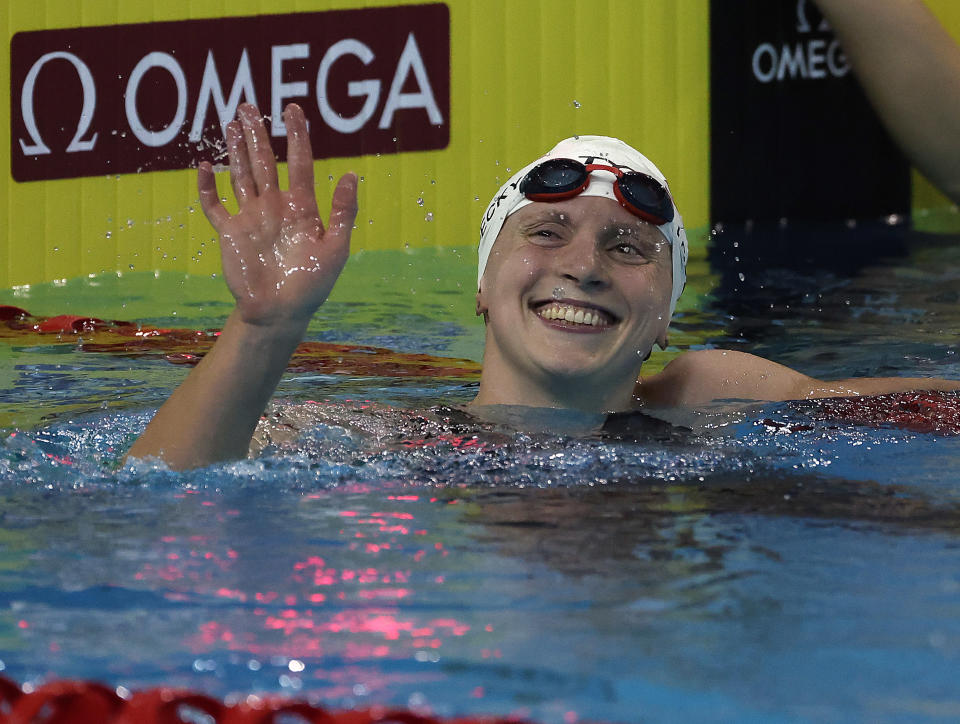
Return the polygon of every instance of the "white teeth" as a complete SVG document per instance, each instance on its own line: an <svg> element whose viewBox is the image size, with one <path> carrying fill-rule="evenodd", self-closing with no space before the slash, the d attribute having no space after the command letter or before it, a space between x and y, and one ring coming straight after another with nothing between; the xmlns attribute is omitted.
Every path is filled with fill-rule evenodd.
<svg viewBox="0 0 960 724"><path fill-rule="evenodd" d="M540 317L549 320L562 320L569 323L586 325L596 327L606 327L607 323L600 313L588 311L565 304L554 303L541 308L537 313Z"/></svg>

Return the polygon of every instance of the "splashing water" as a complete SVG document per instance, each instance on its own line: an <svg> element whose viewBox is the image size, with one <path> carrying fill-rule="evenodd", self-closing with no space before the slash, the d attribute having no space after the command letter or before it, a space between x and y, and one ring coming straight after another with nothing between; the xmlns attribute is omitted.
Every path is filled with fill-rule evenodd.
<svg viewBox="0 0 960 724"><path fill-rule="evenodd" d="M6 615L5 674L34 685L51 676L95 678L113 687L184 686L224 697L253 691L311 697L331 707L418 705L441 715L509 713L552 724L581 719L633 722L639 710L652 720L799 720L827 707L840 718L920 719L949 705L956 691L952 664L960 634L958 437L829 417L819 405L788 403L703 412L666 425L644 417L617 417L600 433L565 433L578 421L560 413L541 414L523 430L471 420L457 410L477 393L474 381L304 373L285 377L273 410L300 432L274 438L259 457L178 474L149 462L120 466L123 453L186 370L159 357L110 356L52 343L8 348L2 406L7 431L0 441L0 608ZM927 330L920 309L935 309L939 329L955 322L949 273L959 262L940 248L918 296L908 296L901 273L828 286L816 278L819 298L780 317L780 288L748 301L756 317L729 319L720 302L680 308L670 337L675 345L742 347L763 321L767 336L752 338L750 349L825 377L862 372L960 374L951 341ZM480 358L483 327L464 327L472 309L472 269L452 271L452 259L409 249L390 256L359 255L348 264L348 283L320 311L310 338ZM216 292L193 293L180 280L169 291L180 303L177 325L219 326L230 308ZM115 281L117 303L163 296L143 287L145 278ZM84 291L64 290L87 305L103 298L103 287ZM851 349L853 369L834 369L837 349ZM687 277L695 290L706 286L694 266ZM751 272L747 281L770 285L770 277ZM109 320L116 311L89 309Z"/></svg>

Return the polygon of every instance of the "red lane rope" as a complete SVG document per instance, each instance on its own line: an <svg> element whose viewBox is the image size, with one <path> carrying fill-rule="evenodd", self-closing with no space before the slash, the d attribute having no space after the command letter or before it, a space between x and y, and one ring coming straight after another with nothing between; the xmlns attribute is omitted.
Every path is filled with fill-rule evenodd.
<svg viewBox="0 0 960 724"><path fill-rule="evenodd" d="M902 428L917 432L947 435L960 435L960 395L954 392L928 391L916 391L861 397L828 398L793 404L815 421L833 421L878 427L886 426ZM797 425L790 429L800 429Z"/></svg>
<svg viewBox="0 0 960 724"><path fill-rule="evenodd" d="M34 345L70 343L85 351L136 357L162 357L171 363L195 365L214 343L219 331L146 327L130 322L72 315L37 317L18 307L0 305L0 339L13 343ZM863 397L831 398L793 403L814 421L835 421L861 425L898 427L920 432L950 435L960 435L960 396L950 392L920 391ZM480 364L470 360L404 353L378 347L308 342L299 345L288 365L288 371L352 375L370 377L445 377L474 379L479 376ZM806 425L765 420L768 425L790 431L802 431Z"/></svg>
<svg viewBox="0 0 960 724"><path fill-rule="evenodd" d="M520 724L525 720L509 717L474 717L442 719L397 709L375 708L364 710L333 712L305 702L274 697L251 697L239 704L230 707L206 695L186 690L161 687L135 692L126 699L99 683L67 680L49 682L28 693L6 678L0 676L0 724L193 724L202 714L217 724L269 724L301 721L305 724Z"/></svg>
<svg viewBox="0 0 960 724"><path fill-rule="evenodd" d="M113 354L130 357L162 357L171 363L195 365L212 346L219 334L219 330L196 330L148 327L122 320L109 320L73 315L38 317L19 307L0 305L0 338L14 344L33 345L65 343L77 345L83 351ZM480 365L471 360L401 352L372 346L306 342L299 345L288 365L288 372L314 372L372 377L448 377L473 379L479 376Z"/></svg>

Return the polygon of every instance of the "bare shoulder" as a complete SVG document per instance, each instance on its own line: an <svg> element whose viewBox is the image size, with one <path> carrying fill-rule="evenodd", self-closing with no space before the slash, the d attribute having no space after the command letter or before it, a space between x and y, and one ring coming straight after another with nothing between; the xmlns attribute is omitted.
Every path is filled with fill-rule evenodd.
<svg viewBox="0 0 960 724"><path fill-rule="evenodd" d="M729 350L698 350L685 353L673 360L660 373L639 379L635 394L644 404L653 407L697 406L724 399L771 401L794 399L805 396L805 392L815 380L785 366L751 354Z"/></svg>

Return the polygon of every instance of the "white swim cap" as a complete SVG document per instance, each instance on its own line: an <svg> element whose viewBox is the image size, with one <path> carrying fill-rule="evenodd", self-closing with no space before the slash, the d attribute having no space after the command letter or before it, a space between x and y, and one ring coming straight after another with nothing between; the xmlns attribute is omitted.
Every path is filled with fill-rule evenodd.
<svg viewBox="0 0 960 724"><path fill-rule="evenodd" d="M562 141L546 154L521 169L502 186L485 210L481 223L481 235L479 245L478 287L494 244L507 218L516 211L531 203L519 190L520 183L531 170L546 160L559 158L576 160L586 164L604 164L626 171L635 171L646 174L659 182L670 193L665 177L651 161L621 140L604 136L576 136ZM685 269L688 257L688 244L682 220L671 193L671 201L674 211L672 220L657 227L672 247L672 290L670 312L672 316L686 280ZM613 185L615 175L601 170L592 173L590 184L580 195L603 197L618 201Z"/></svg>

